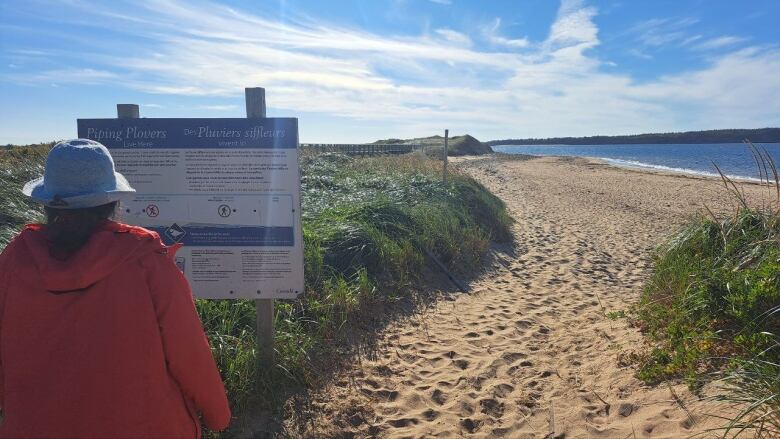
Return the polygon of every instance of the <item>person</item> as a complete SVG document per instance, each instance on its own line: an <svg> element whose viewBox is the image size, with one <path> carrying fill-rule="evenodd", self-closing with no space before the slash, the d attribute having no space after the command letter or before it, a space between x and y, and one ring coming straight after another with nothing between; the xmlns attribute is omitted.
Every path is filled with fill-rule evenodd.
<svg viewBox="0 0 780 439"><path fill-rule="evenodd" d="M45 207L46 224L27 225L0 254L0 407L3 415L0 437L137 438L201 437L200 414L207 428L221 431L228 426L231 416L224 387L199 319L188 283L173 261L177 247L165 247L156 233L112 220L118 202L135 191L115 168L108 149L95 141L80 139L56 144L47 157L44 176L26 184L22 192Z"/></svg>

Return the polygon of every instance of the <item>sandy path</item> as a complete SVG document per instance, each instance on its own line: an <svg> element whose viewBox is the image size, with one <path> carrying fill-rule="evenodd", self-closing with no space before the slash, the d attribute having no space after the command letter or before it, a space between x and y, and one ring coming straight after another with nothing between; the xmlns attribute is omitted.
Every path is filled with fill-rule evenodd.
<svg viewBox="0 0 780 439"><path fill-rule="evenodd" d="M471 283L472 293L437 303L423 318L394 325L383 334L384 348L377 359L361 362L350 378L335 385L322 408L323 418L315 422L312 434L345 437L448 437L575 438L688 437L708 424L701 414L720 410L716 406L698 400L681 385L673 387L693 416L678 406L668 386L649 388L633 377L635 367L620 360L641 346L642 337L622 319L608 320L604 312L624 310L637 299L650 268L649 252L704 202L718 211L728 207L719 182L622 170L579 159L546 158L523 161L476 159L457 162L505 201L516 220L517 251L513 256L504 255L494 271Z"/></svg>

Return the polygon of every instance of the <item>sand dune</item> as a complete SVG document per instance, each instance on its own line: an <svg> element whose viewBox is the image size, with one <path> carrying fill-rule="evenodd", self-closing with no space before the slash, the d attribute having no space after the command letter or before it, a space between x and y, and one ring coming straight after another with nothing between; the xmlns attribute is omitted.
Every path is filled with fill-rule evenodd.
<svg viewBox="0 0 780 439"><path fill-rule="evenodd" d="M494 158L461 159L456 163L504 199L517 222L515 253L500 255L492 271L470 283L471 293L440 301L424 315L395 324L382 334L383 348L377 359L362 362L322 395L320 416L311 423L308 437L360 437L657 438L685 438L715 424L705 414L720 412L723 408L692 395L683 385L648 387L634 377L633 353L640 349L644 338L623 319L606 319L606 312L623 310L637 301L643 284L651 269L650 252L705 202L713 210L726 212L731 204L718 181L625 170L582 159L542 158L523 161ZM751 187L747 192L757 194L759 188Z"/></svg>

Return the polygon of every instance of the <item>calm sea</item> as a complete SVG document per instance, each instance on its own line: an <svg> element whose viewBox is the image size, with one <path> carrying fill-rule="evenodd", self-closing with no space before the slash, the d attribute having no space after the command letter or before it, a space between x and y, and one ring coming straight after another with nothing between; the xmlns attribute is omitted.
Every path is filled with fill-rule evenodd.
<svg viewBox="0 0 780 439"><path fill-rule="evenodd" d="M554 146L542 145L522 146L502 145L493 147L494 151L512 154L523 154L543 156L570 156L596 158L617 166L654 169L691 174L717 176L717 172L712 163L716 163L724 173L732 177L747 179L758 179L759 175L754 158L746 144L668 144L616 145L566 145ZM757 145L766 149L780 169L780 143Z"/></svg>

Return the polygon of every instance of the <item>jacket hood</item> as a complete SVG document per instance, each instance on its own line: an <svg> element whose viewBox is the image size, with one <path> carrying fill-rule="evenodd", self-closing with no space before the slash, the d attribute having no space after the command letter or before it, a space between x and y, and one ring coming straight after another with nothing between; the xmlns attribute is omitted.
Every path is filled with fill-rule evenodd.
<svg viewBox="0 0 780 439"><path fill-rule="evenodd" d="M64 292L84 289L107 277L117 268L152 252L166 253L167 249L156 233L144 229L107 220L99 225L84 246L64 261L52 258L49 253L49 245L42 225L28 225L22 232L19 237L26 246L34 262L33 266L26 266L21 269L34 271L30 273L25 273L41 280L45 289L54 292Z"/></svg>

